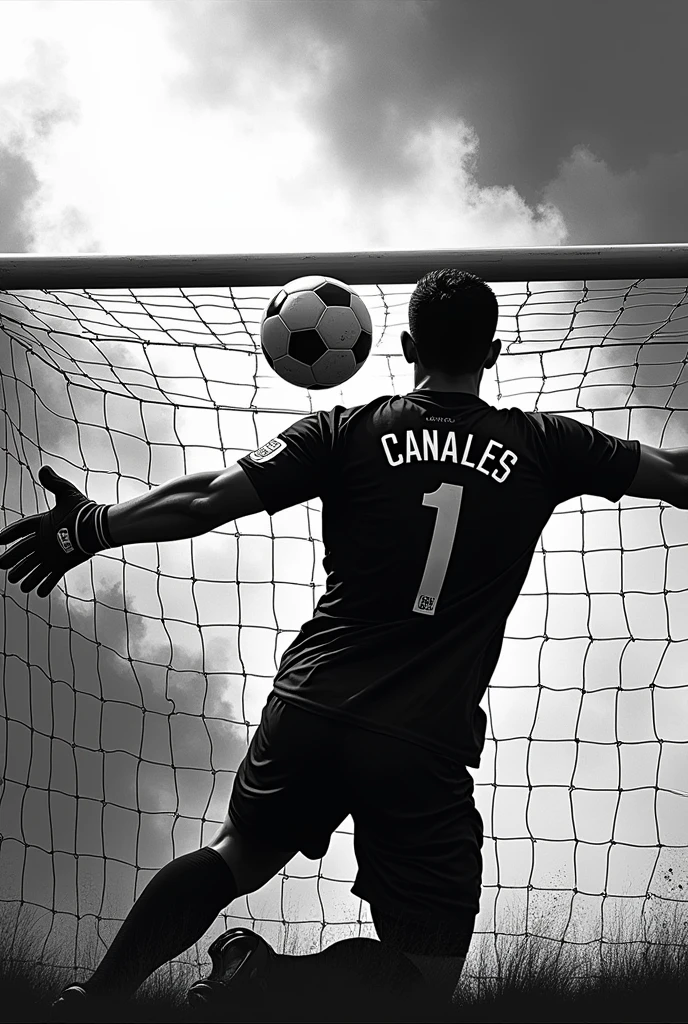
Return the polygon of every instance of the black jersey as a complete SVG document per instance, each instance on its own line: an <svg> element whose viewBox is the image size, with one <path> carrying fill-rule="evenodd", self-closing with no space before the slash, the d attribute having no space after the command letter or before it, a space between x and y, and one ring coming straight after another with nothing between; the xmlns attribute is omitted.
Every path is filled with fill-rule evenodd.
<svg viewBox="0 0 688 1024"><path fill-rule="evenodd" d="M586 492L616 502L635 477L640 455L640 442L621 440L565 416L494 408L475 395L418 389L404 396L385 396L361 406L314 413L298 421L260 449L239 460L270 514L317 496L321 498L326 589L315 610L282 657L273 687L284 701L373 730L405 738L477 768L485 736L486 717L479 705L498 660L507 620L525 580L539 536L557 504Z"/></svg>

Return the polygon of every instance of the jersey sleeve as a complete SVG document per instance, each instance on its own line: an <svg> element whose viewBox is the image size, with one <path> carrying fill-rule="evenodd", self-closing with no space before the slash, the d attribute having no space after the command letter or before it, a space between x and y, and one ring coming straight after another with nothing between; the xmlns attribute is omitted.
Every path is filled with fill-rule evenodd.
<svg viewBox="0 0 688 1024"><path fill-rule="evenodd" d="M600 496L614 502L623 496L635 477L640 460L640 442L636 440L623 440L565 415L542 413L534 415L542 431L544 468L553 486L557 503L585 494Z"/></svg>
<svg viewBox="0 0 688 1024"><path fill-rule="evenodd" d="M271 515L281 510L316 497L322 497L333 475L339 406L331 411L313 413L297 421L258 449L239 459L238 463L246 473L262 501L267 512Z"/></svg>

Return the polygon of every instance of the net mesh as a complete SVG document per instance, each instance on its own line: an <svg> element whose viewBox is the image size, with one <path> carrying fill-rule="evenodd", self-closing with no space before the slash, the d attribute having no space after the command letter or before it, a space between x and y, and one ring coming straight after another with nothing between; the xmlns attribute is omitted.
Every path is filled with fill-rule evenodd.
<svg viewBox="0 0 688 1024"><path fill-rule="evenodd" d="M319 501L277 514L251 516L190 541L112 549L71 571L45 601L6 585L0 618L3 691L0 895L7 909L32 917L50 962L75 972L103 952L135 898L160 865L210 839L225 814L234 775L257 725L280 655L309 615L324 586ZM672 907L684 910L686 900L688 685L688 516L663 503L625 498L617 505L588 496L560 505L542 535L522 594L509 620L502 655L486 699L488 734L475 794L485 824L484 885L477 934L495 945L500 936L536 934L598 950L606 942L621 941ZM359 374L340 389L309 393L280 382L260 356L258 330L272 288L199 288L20 291L0 293L0 472L5 523L48 508L36 471L46 462L100 502L120 502L177 475L229 465L307 412L412 389L413 382L399 343L412 286L355 286L371 310L375 329L373 353ZM493 286L499 298L503 355L484 381L481 396L496 405L565 413L617 435L668 447L685 445L688 426L687 281L639 279L630 281L501 282ZM237 923L256 928L282 950L312 949L349 935L373 933L367 906L348 892L355 873L351 819L346 819L320 862L297 856L264 890L236 901L210 934Z"/></svg>

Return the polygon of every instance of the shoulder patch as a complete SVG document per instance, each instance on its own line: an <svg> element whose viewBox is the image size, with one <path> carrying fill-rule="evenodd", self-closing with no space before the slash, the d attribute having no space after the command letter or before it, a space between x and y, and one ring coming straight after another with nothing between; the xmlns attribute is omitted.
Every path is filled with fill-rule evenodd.
<svg viewBox="0 0 688 1024"><path fill-rule="evenodd" d="M286 442L279 438L274 438L253 452L249 453L249 457L256 463L262 463L271 459L286 448Z"/></svg>

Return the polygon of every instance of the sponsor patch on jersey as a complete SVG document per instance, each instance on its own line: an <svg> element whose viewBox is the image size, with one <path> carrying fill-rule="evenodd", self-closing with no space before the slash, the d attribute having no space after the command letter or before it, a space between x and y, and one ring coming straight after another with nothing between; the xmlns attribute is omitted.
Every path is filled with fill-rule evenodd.
<svg viewBox="0 0 688 1024"><path fill-rule="evenodd" d="M286 448L286 442L279 438L274 438L264 445L248 455L255 463L262 463L270 460Z"/></svg>

